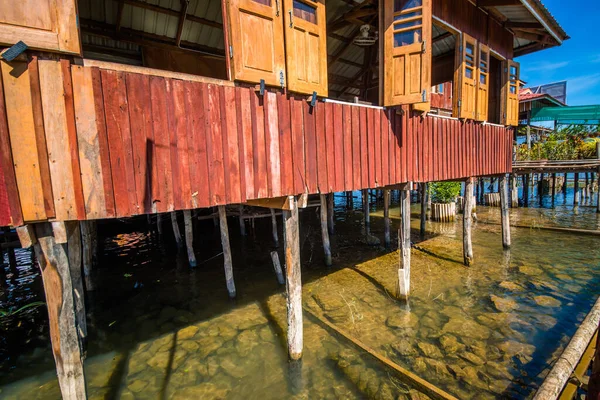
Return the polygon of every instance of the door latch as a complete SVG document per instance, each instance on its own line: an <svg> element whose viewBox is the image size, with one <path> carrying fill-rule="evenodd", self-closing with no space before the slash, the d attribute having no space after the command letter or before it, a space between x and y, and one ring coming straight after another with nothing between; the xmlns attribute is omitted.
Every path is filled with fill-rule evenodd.
<svg viewBox="0 0 600 400"><path fill-rule="evenodd" d="M283 70L280 70L279 77L280 84L282 89L285 87L285 78Z"/></svg>

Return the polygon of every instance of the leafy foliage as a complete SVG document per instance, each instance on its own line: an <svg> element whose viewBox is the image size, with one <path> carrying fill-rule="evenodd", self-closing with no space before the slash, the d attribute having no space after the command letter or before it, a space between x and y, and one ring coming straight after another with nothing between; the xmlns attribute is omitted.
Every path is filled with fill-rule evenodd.
<svg viewBox="0 0 600 400"><path fill-rule="evenodd" d="M456 197L460 194L461 186L460 182L454 182L447 181L443 182L434 182L429 185L432 201L436 203L450 203L455 201Z"/></svg>
<svg viewBox="0 0 600 400"><path fill-rule="evenodd" d="M517 161L552 160L571 160L593 158L597 157L596 143L600 142L600 138L590 138L591 135L598 135L594 132L600 131L600 127L591 127L576 125L570 125L548 135L544 141L533 144L531 149L527 149L527 144L522 144L517 149ZM521 127L518 134L523 132Z"/></svg>

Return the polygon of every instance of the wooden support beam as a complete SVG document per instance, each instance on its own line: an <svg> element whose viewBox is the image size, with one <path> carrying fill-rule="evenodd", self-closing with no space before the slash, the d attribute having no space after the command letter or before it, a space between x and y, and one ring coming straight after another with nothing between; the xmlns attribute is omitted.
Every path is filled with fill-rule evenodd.
<svg viewBox="0 0 600 400"><path fill-rule="evenodd" d="M180 0L181 7L178 24L177 31L175 39L175 45L179 47L181 43L181 39L183 31L183 28L186 20L187 12L189 4L189 0Z"/></svg>
<svg viewBox="0 0 600 400"><path fill-rule="evenodd" d="M241 203L239 206L239 217L240 235L242 236L246 236L246 231L244 215L244 207Z"/></svg>
<svg viewBox="0 0 600 400"><path fill-rule="evenodd" d="M411 252L410 219L410 189L405 189L400 191L400 205L401 219L399 231L399 258L400 256L398 273L397 296L400 299L407 300L410 292L410 274Z"/></svg>
<svg viewBox="0 0 600 400"><path fill-rule="evenodd" d="M518 208L519 204L518 197L517 178L515 175L511 174L511 180L510 178L511 184L511 207L514 208Z"/></svg>
<svg viewBox="0 0 600 400"><path fill-rule="evenodd" d="M80 221L80 226L82 246L82 259L85 288L87 291L91 291L95 290L95 286L93 276L93 270L95 261L96 243L95 236L97 235L96 230L96 221L88 220L90 221Z"/></svg>
<svg viewBox="0 0 600 400"><path fill-rule="evenodd" d="M174 235L178 250L179 248L180 250L183 246L183 242L182 238L177 219L177 215L175 210L170 213L171 222Z"/></svg>
<svg viewBox="0 0 600 400"><path fill-rule="evenodd" d="M184 217L184 221L185 239L188 257L190 267L196 267L197 265L196 259L193 246L193 227L191 214L191 210L184 210L183 213Z"/></svg>
<svg viewBox="0 0 600 400"><path fill-rule="evenodd" d="M140 0L120 0L124 3L136 7L153 11L160 13L177 17L180 16L180 11L174 10L170 8L163 7L156 5ZM186 15L186 19L191 22L195 22L199 23L203 25L210 26L215 28L222 29L224 24L214 21L210 20L187 13Z"/></svg>
<svg viewBox="0 0 600 400"><path fill-rule="evenodd" d="M390 193L390 189L383 189L384 203L384 241L385 247L389 249L391 247L390 220L389 213Z"/></svg>
<svg viewBox="0 0 600 400"><path fill-rule="evenodd" d="M556 184L557 180L556 173L552 173L552 184L551 193L552 199L551 197L552 202L552 206L554 209L555 200L556 188Z"/></svg>
<svg viewBox="0 0 600 400"><path fill-rule="evenodd" d="M162 215L159 213L156 214L157 219L157 223L156 221L157 226L157 230L159 235L162 235Z"/></svg>
<svg viewBox="0 0 600 400"><path fill-rule="evenodd" d="M427 189L428 183L420 183L420 203L421 208L420 223L420 237L422 241L425 236L426 223L427 215Z"/></svg>
<svg viewBox="0 0 600 400"><path fill-rule="evenodd" d="M321 203L320 212L320 217L323 246L325 257L325 262L326 266L332 266L332 261L331 250L329 236L328 228L327 205L327 200L325 194L320 194L320 205Z"/></svg>
<svg viewBox="0 0 600 400"><path fill-rule="evenodd" d="M21 244L21 247L25 249L30 247L37 243L37 241L34 230L32 225L24 225L16 228L17 235Z"/></svg>
<svg viewBox="0 0 600 400"><path fill-rule="evenodd" d="M82 241L79 221L70 221L65 223L67 230L67 246L69 262L69 266L72 284L75 309L75 314L78 336L80 343L80 347L85 357L85 351L87 344L87 327L85 305L84 289L82 275L82 248L81 243Z"/></svg>
<svg viewBox="0 0 600 400"><path fill-rule="evenodd" d="M579 182L579 174L577 171L574 175L574 205L578 205L580 202Z"/></svg>
<svg viewBox="0 0 600 400"><path fill-rule="evenodd" d="M330 235L331 235L335 234L334 217L334 193L330 193L327 197L328 205L328 230Z"/></svg>
<svg viewBox="0 0 600 400"><path fill-rule="evenodd" d="M504 173L499 179L499 188L500 194L501 212L502 234L502 239L503 247L506 249L510 248L511 244L510 219L509 209L508 202L508 188L506 175Z"/></svg>
<svg viewBox="0 0 600 400"><path fill-rule="evenodd" d="M473 195L473 178L468 178L465 185L464 207L463 214L463 246L464 264L469 267L473 262L473 252L471 235L472 223Z"/></svg>
<svg viewBox="0 0 600 400"><path fill-rule="evenodd" d="M247 204L251 206L279 209L282 210L289 210L290 205L289 204L289 200L287 196L280 197L260 199L247 200Z"/></svg>
<svg viewBox="0 0 600 400"><path fill-rule="evenodd" d="M279 258L277 251L271 251L270 255L273 263L275 273L279 284L281 285L285 284L285 279L284 279L282 270Z"/></svg>
<svg viewBox="0 0 600 400"><path fill-rule="evenodd" d="M271 208L270 211L271 216L272 234L273 239L274 247L279 247L278 232L276 214L275 209Z"/></svg>
<svg viewBox="0 0 600 400"><path fill-rule="evenodd" d="M364 189L361 191L362 195L362 202L364 218L364 234L368 237L370 234L370 215L369 198L368 189Z"/></svg>
<svg viewBox="0 0 600 400"><path fill-rule="evenodd" d="M48 223L40 223L35 226L35 232L38 240L34 247L37 259L41 270L49 316L50 335L60 389L64 399L87 399L83 359L83 355L79 338L76 314L76 304L70 263L72 259L69 255L68 245L72 245L72 252L77 245L73 234L67 237L74 241L68 244L57 243L52 225Z"/></svg>
<svg viewBox="0 0 600 400"><path fill-rule="evenodd" d="M218 206L220 227L221 238L224 260L224 268L227 288L230 298L236 298L236 291L233 274L231 250L230 247L228 229L226 211L225 205Z"/></svg>
<svg viewBox="0 0 600 400"><path fill-rule="evenodd" d="M298 360L302 357L303 343L302 291L299 230L298 208L294 196L289 196L289 208L283 212L285 243L286 280L287 304L287 333L288 353L290 360Z"/></svg>

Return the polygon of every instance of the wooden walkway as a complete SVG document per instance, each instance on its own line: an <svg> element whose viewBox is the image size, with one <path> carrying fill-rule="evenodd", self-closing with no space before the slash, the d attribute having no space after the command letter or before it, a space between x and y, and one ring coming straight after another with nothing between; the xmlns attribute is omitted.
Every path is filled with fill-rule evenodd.
<svg viewBox="0 0 600 400"><path fill-rule="evenodd" d="M305 98L267 91L261 96L255 89L184 74L166 74L146 68L126 69L120 64L94 62L94 66L71 65L68 61L34 59L27 61L2 62L2 82L0 89L0 226L50 220L79 220L121 217L240 203L250 200L306 193L326 193L383 187L408 182L427 182L506 173L511 171L512 128L412 113L406 108L390 109L346 103L320 101L312 108Z"/></svg>
<svg viewBox="0 0 600 400"><path fill-rule="evenodd" d="M600 160L590 159L584 160L551 160L529 161L518 161L513 163L512 168L514 174L545 173L574 172L598 172L600 169Z"/></svg>

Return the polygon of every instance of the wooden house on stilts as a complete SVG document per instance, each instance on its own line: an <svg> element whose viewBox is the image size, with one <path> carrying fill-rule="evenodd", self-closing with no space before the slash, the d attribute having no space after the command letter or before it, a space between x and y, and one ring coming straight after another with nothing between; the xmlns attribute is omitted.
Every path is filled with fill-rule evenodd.
<svg viewBox="0 0 600 400"><path fill-rule="evenodd" d="M539 0L192 0L170 1L122 0L0 0L0 43L4 49L0 58L0 226L16 226L24 246L34 246L41 267L49 311L51 338L63 398L86 398L81 346L85 312L82 300L81 240L94 220L219 206L224 250L229 248L225 204L247 204L284 209L285 261L288 296L288 341L290 358L299 359L302 353L302 312L298 218L299 196L376 188L401 190L403 216L398 281L399 297L408 297L410 280L410 191L413 183L448 180L466 180L465 215L465 262L473 260L469 236L474 176L504 176L511 171L513 129L518 123L519 66L514 57L561 44L568 37ZM226 255L225 272L229 294L235 297L234 268ZM437 98L441 87L448 93L444 107Z"/></svg>

